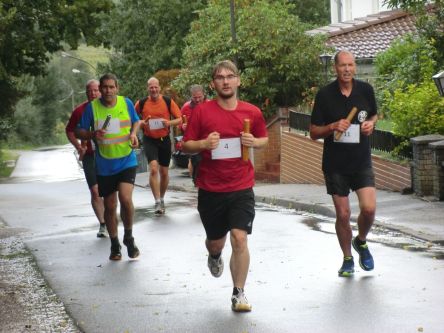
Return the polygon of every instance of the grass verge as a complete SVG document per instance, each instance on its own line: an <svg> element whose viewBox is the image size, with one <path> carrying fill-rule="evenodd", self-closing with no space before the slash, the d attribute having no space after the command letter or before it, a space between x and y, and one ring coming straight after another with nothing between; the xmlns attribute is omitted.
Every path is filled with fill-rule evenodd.
<svg viewBox="0 0 444 333"><path fill-rule="evenodd" d="M5 177L9 177L13 171L15 167L15 164L19 156L19 153L15 151L6 149L2 149L0 152L0 177L4 178Z"/></svg>

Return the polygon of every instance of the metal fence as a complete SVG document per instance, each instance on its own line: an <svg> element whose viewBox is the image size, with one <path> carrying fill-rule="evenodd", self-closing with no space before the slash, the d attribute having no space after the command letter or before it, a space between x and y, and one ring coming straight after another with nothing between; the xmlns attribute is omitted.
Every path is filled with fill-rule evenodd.
<svg viewBox="0 0 444 333"><path fill-rule="evenodd" d="M375 130L370 137L370 144L372 149L385 152L391 152L404 140L390 132L378 130ZM311 115L306 113L298 112L293 110L289 110L289 127L306 133L306 136L309 131ZM403 158L410 159L412 158L412 154L411 149L406 149L401 152L398 155Z"/></svg>

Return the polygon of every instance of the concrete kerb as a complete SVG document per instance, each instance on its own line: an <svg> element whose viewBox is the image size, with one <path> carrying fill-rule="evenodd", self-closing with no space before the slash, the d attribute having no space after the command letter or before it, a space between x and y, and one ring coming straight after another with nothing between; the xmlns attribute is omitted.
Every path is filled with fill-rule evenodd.
<svg viewBox="0 0 444 333"><path fill-rule="evenodd" d="M279 198L256 195L255 197L256 201L289 209L293 209L310 213L321 215L328 217L335 218L335 213L332 209L316 204L305 203L292 200L288 200Z"/></svg>
<svg viewBox="0 0 444 333"><path fill-rule="evenodd" d="M257 202L259 202L284 208L285 209L292 209L313 214L335 219L335 214L334 207L324 192L318 199L317 195L318 187L312 193L306 188L299 189L308 195L307 200L301 200L294 197L296 190L289 193L290 199L283 198L287 193L285 188L279 187L279 196L275 193L277 189L272 184L257 184L256 192L263 192L254 194ZM442 233L435 233L429 230L425 232L413 225L413 228L409 226L410 221L403 221L405 216L401 216L409 213L408 209L400 215L396 214L397 219L401 219L400 223L386 218L385 211L378 220L378 214L373 226L383 228L425 241L442 245L444 241ZM170 181L169 190L193 193L197 192L190 178L184 175L186 173L184 169L172 169L170 172ZM149 189L146 185L148 181L148 173L138 174L137 178L144 180L138 184L136 178L136 185L142 188ZM357 211L357 203L354 197L351 201L352 211ZM351 221L357 223L358 214L352 214ZM414 202L425 202L419 199ZM438 214L435 210L434 215ZM269 195L266 191L270 191ZM435 215L434 220L437 220Z"/></svg>

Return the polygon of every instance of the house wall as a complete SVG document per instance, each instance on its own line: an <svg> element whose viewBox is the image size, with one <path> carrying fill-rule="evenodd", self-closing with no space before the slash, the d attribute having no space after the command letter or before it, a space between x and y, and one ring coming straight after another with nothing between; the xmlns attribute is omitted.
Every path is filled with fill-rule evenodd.
<svg viewBox="0 0 444 333"><path fill-rule="evenodd" d="M331 18L331 23L335 23L352 20L356 18L364 17L368 15L377 13L385 10L389 10L388 6L383 4L384 0L330 0Z"/></svg>
<svg viewBox="0 0 444 333"><path fill-rule="evenodd" d="M314 141L304 135L283 129L281 139L281 175L280 177L281 183L295 183L318 184L324 184L324 180L321 168L323 144L320 140ZM386 190L398 191L400 192L411 187L411 183L410 166L402 165L398 163L385 160L377 156L372 155L372 160L375 174L376 188Z"/></svg>

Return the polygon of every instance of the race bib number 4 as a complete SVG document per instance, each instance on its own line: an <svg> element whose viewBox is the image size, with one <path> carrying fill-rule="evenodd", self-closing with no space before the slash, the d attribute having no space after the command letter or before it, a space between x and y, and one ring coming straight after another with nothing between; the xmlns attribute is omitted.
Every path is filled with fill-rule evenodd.
<svg viewBox="0 0 444 333"><path fill-rule="evenodd" d="M241 143L240 138L231 138L229 139L220 139L219 144L217 148L211 151L212 157L212 159L221 159L236 158L240 158L241 156Z"/></svg>
<svg viewBox="0 0 444 333"><path fill-rule="evenodd" d="M153 130L160 129L164 128L164 125L161 118L156 118L154 119L149 119L149 126L150 130Z"/></svg>
<svg viewBox="0 0 444 333"><path fill-rule="evenodd" d="M346 130L348 131L343 132L342 135L339 140L336 140L336 132L335 130L334 137L334 142L349 143L359 143L360 141L360 125L358 124L353 124Z"/></svg>

